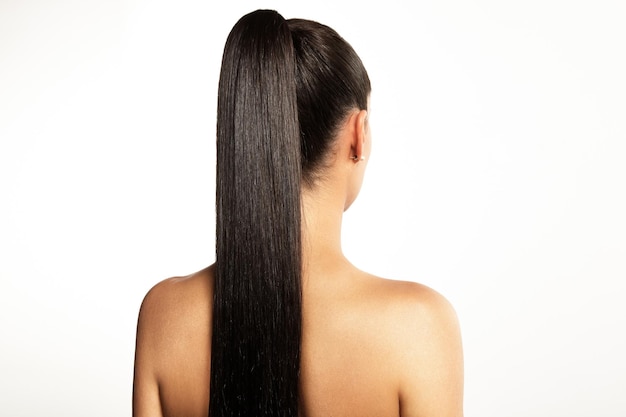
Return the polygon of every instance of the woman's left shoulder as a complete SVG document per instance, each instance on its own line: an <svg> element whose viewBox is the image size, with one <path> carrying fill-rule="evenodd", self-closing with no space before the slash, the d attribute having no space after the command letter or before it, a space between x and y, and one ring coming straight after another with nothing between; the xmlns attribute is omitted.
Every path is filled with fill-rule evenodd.
<svg viewBox="0 0 626 417"><path fill-rule="evenodd" d="M190 325L190 319L197 318L196 310L211 311L207 308L211 301L213 288L213 265L187 276L168 278L158 283L148 291L141 305L138 323L138 330L149 330L166 336L169 331L182 324Z"/></svg>

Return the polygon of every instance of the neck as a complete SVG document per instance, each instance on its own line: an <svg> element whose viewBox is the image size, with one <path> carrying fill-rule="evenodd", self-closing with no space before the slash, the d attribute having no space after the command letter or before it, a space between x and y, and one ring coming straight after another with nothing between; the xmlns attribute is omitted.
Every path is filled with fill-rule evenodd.
<svg viewBox="0 0 626 417"><path fill-rule="evenodd" d="M319 184L312 190L303 190L302 197L303 260L304 275L316 275L347 261L344 256L341 247L341 232L342 218L346 200L341 198L341 193L334 192L334 188Z"/></svg>

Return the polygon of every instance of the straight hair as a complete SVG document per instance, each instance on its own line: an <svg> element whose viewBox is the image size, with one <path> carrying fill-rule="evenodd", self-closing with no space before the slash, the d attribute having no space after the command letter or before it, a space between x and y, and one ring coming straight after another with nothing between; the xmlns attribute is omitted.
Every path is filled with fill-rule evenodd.
<svg viewBox="0 0 626 417"><path fill-rule="evenodd" d="M214 295L209 416L297 416L301 323L301 286L300 151L293 44L287 24L277 12L259 11L244 16L233 28L226 42L218 91L217 144L217 211L216 271Z"/></svg>
<svg viewBox="0 0 626 417"><path fill-rule="evenodd" d="M365 109L370 88L368 77L359 58L349 45L331 29L318 23L299 19L287 21L275 11L259 10L243 16L234 26L227 39L223 55L218 94L217 131L216 266L213 303L209 417L252 416L298 416L298 404L302 318L301 281L302 277L301 186L315 185L339 123L352 108Z"/></svg>

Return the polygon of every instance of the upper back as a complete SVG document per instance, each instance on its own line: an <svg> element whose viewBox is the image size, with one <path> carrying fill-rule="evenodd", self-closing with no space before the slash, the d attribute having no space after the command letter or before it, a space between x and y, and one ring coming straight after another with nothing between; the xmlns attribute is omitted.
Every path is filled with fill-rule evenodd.
<svg viewBox="0 0 626 417"><path fill-rule="evenodd" d="M458 327L453 311L445 299L431 289L414 283L381 279L351 268L338 268L336 272L318 276L305 276L303 284L303 329L301 350L300 414L307 417L326 416L462 416L462 360ZM155 415L153 411L160 407L164 416L206 416L208 412L213 268L209 268L187 277L165 280L150 290L142 306L138 327L134 406L136 415Z"/></svg>

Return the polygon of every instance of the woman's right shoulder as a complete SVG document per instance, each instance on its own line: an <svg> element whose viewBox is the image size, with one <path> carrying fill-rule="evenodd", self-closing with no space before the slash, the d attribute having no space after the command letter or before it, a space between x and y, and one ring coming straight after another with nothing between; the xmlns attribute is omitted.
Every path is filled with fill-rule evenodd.
<svg viewBox="0 0 626 417"><path fill-rule="evenodd" d="M431 332L435 330L428 327L432 326L438 329L458 330L458 322L455 310L449 301L441 294L428 286L412 281L404 281L378 277L368 274L364 274L365 292L369 294L369 302L377 303L384 307L393 320L401 324L403 328L421 332Z"/></svg>
<svg viewBox="0 0 626 417"><path fill-rule="evenodd" d="M421 332L426 331L430 332L436 330L428 327L433 326L437 329L443 329L454 330L458 328L458 322L456 313L451 303L441 294L430 287L416 282L395 280L378 278L381 286L386 286L388 290L380 292L386 296L388 302L393 306L392 310L396 316L395 318L401 321L405 326Z"/></svg>

